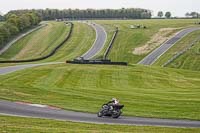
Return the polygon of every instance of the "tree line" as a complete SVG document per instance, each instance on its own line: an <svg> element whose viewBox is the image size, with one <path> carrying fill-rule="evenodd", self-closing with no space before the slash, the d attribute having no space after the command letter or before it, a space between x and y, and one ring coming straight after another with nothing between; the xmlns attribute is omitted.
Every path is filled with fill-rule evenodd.
<svg viewBox="0 0 200 133"><path fill-rule="evenodd" d="M1 14L0 16L0 21L3 21L4 19L4 18Z"/></svg>
<svg viewBox="0 0 200 133"><path fill-rule="evenodd" d="M158 17L163 18L161 17L165 16L165 18L171 18L172 15L170 11L169 13L169 11L164 14L163 11L159 11L157 15Z"/></svg>
<svg viewBox="0 0 200 133"><path fill-rule="evenodd" d="M30 12L17 13L19 14L9 12L9 13L4 16L5 21L1 22L0 25L0 48L2 48L10 38L21 32L22 32L27 29L31 27L39 24L41 20L40 16L35 12L32 12L28 11Z"/></svg>
<svg viewBox="0 0 200 133"><path fill-rule="evenodd" d="M54 9L50 9L46 8L48 9L44 9L32 10L32 11L36 12L40 15L43 20L51 20L67 18L68 19L87 19L92 18L97 19L104 18L109 18L128 19L146 19L151 18L152 14L150 10L143 9L137 8L131 8L113 9L100 9L102 10L88 9L83 10L77 9L66 9L62 10ZM13 10L15 11L10 11L10 13L14 13L18 14L18 13L30 11L31 10Z"/></svg>
<svg viewBox="0 0 200 133"><path fill-rule="evenodd" d="M196 12L188 12L184 15L187 17L196 18L200 18L200 13Z"/></svg>
<svg viewBox="0 0 200 133"><path fill-rule="evenodd" d="M196 12L187 12L185 15L186 18L200 18L200 13ZM164 15L166 17L164 18L171 18L172 15L171 12L167 12L164 14L163 11L159 11L157 15L159 18L163 18Z"/></svg>

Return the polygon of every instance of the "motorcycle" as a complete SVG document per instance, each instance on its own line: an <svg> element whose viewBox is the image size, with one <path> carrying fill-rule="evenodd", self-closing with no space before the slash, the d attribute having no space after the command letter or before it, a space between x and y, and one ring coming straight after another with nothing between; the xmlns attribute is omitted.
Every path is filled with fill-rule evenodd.
<svg viewBox="0 0 200 133"><path fill-rule="evenodd" d="M121 116L122 112L121 110L124 106L125 105L121 105L109 106L108 104L104 104L104 106L103 104L100 110L97 114L98 117L108 116L113 118L117 118Z"/></svg>

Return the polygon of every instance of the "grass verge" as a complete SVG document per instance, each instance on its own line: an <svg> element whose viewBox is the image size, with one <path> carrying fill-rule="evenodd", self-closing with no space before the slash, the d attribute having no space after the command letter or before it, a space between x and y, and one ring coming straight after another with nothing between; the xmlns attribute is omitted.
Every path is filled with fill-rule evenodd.
<svg viewBox="0 0 200 133"><path fill-rule="evenodd" d="M142 126L135 126L115 125L103 125L91 124L77 123L64 121L46 120L42 119L26 118L14 117L4 116L0 116L0 128L1 132L5 133L9 132L16 133L20 132L21 133L33 133L37 132L54 133L65 133L63 132L72 133L77 133L75 132L84 133L92 132L99 133L116 133L127 132L136 133L140 132L145 133L161 133L159 132L166 133L196 133L200 132L200 128L176 128L162 127Z"/></svg>
<svg viewBox="0 0 200 133"><path fill-rule="evenodd" d="M187 69L196 71L200 71L200 66L199 68L200 64L200 42L197 42L192 48L179 57L171 63L168 66L168 67L175 68Z"/></svg>
<svg viewBox="0 0 200 133"><path fill-rule="evenodd" d="M194 24L196 20L191 19L189 20L178 19L172 20L159 20L153 19L155 20L111 20L95 21L100 24L105 25L112 27L115 26L119 27L119 33L114 44L113 43L113 47L109 56L110 59L114 61L125 61L131 63L136 63L143 59L148 53L139 55L133 54L133 50L136 48L143 46L149 41L150 41L152 36L156 34L160 29L165 28L179 28L180 31L183 27L194 26ZM132 29L131 30L130 25L138 25L136 24L144 25L148 28L146 29ZM166 36L169 36L173 33L171 33ZM172 32L176 32L179 30L176 30Z"/></svg>
<svg viewBox="0 0 200 133"><path fill-rule="evenodd" d="M180 56L167 66L170 67L175 68L179 68L193 70L200 70L199 66L200 62L200 58L199 53L200 45L198 41L193 47L182 55ZM191 33L179 41L163 55L154 63L154 65L161 66L170 59L176 54L181 51L182 51L190 45L198 38L199 38L200 31L196 31Z"/></svg>
<svg viewBox="0 0 200 133"><path fill-rule="evenodd" d="M50 61L62 61L71 60L77 57L79 57L89 50L92 46L94 42L95 38L95 31L92 27L88 25L83 23L73 22L74 26L74 28L70 39L59 49L55 55L50 58L46 60L44 60L45 62Z"/></svg>
<svg viewBox="0 0 200 133"><path fill-rule="evenodd" d="M62 22L48 22L48 26L45 27L32 33L21 39L11 46L7 51L3 53L0 57L1 60L7 60L14 59L12 60L21 59L26 59L37 58L43 56L47 54L61 42L62 42L67 35L69 30L69 26L66 26L66 24Z"/></svg>
<svg viewBox="0 0 200 133"><path fill-rule="evenodd" d="M169 118L180 119L193 119L200 120L200 116L199 112L200 108L200 76L199 78L200 72L194 72L182 70L164 69L157 67L129 66L128 67L120 66L72 65L58 64L60 65L53 65L37 67L13 73L8 75L0 76L0 99L4 99L18 101L23 101L57 106L65 109L96 113L101 105L109 100L113 97L119 98L124 105L125 103L124 113L125 115L149 117Z"/></svg>

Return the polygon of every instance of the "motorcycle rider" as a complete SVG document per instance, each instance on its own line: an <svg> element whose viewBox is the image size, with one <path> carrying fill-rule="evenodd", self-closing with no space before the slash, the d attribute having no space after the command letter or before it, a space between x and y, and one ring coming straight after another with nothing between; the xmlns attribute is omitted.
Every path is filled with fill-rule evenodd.
<svg viewBox="0 0 200 133"><path fill-rule="evenodd" d="M111 101L110 101L106 104L109 106L109 110L113 111L112 110L116 107L114 106L119 105L119 100L115 99L117 98L112 98Z"/></svg>

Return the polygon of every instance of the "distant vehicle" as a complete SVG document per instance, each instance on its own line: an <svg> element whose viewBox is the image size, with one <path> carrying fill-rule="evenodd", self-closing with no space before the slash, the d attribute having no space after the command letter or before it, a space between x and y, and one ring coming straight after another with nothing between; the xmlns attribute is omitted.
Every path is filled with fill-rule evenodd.
<svg viewBox="0 0 200 133"><path fill-rule="evenodd" d="M132 29L136 29L138 28L134 25L130 25L130 28Z"/></svg>
<svg viewBox="0 0 200 133"><path fill-rule="evenodd" d="M147 27L143 25L138 25L140 24L136 25L130 25L130 28L133 29L142 29L140 28L146 29Z"/></svg>
<svg viewBox="0 0 200 133"><path fill-rule="evenodd" d="M121 116L122 112L123 111L121 111L124 106L124 105L117 104L115 105L111 105L113 104L109 105L109 103L106 104L103 104L100 110L97 115L99 117L108 116L113 118L117 118Z"/></svg>

